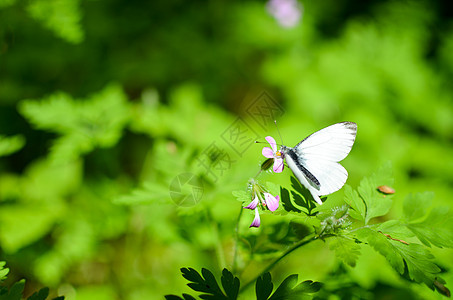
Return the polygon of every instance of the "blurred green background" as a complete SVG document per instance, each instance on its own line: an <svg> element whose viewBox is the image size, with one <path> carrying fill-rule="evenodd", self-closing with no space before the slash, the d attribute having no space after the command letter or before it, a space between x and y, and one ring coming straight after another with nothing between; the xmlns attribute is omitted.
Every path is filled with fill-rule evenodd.
<svg viewBox="0 0 453 300"><path fill-rule="evenodd" d="M434 191L436 205L451 205L453 178L453 11L449 1L360 1L350 0L300 1L292 10L301 17L287 25L265 1L238 1L0 0L0 258L11 269L6 285L26 277L26 296L43 286L49 286L53 295L65 295L67 299L162 299L164 294L189 292L179 271L180 267L209 268L218 276L223 266L231 269L236 221L241 205L230 192L245 189L248 179L256 174L263 159L260 146L248 142L271 135L280 141L271 120L276 117L286 146L293 146L310 133L337 122L350 121L358 123L358 135L350 156L342 163L349 172L348 184L354 186L388 160L392 163L395 180L394 207L386 218L399 217L403 197L411 192ZM295 252L276 267L272 276L278 281L294 272L302 280L335 281L368 299L442 298L423 286L406 282L374 251L363 251L356 268L344 268L321 240ZM283 230L294 216L262 215L261 229L248 229L254 213L245 211L239 226L240 234L265 245L269 235ZM193 174L204 184L192 203L181 203L169 193L177 188L181 174ZM265 252L251 257L243 246L239 257L240 278L249 279L269 260ZM452 284L453 251L432 248L445 271L442 277ZM250 111L266 102L275 108L263 121ZM289 182L290 171L277 175L265 174L265 179L284 184ZM234 128L246 130L244 141L233 140ZM225 158L222 168L216 163L216 153ZM181 194L192 193L191 186L185 185ZM342 190L328 198L342 199Z"/></svg>

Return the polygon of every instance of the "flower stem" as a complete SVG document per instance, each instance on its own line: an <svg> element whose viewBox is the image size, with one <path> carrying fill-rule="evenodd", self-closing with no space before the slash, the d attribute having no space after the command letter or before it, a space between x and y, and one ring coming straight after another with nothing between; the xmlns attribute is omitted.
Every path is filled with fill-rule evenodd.
<svg viewBox="0 0 453 300"><path fill-rule="evenodd" d="M234 252L233 259L232 270L233 274L235 274L237 270L237 258L238 252L239 234L239 228L240 220L242 215L243 209L243 208L241 204L239 214L237 218L235 231L235 235Z"/></svg>
<svg viewBox="0 0 453 300"><path fill-rule="evenodd" d="M240 290L240 292L242 292L248 288L251 285L259 278L269 271L278 263L285 257L297 249L309 243L318 239L320 235L316 235L307 240L303 240L293 246L286 251L279 257L277 258L268 266L257 276L253 279L246 283Z"/></svg>

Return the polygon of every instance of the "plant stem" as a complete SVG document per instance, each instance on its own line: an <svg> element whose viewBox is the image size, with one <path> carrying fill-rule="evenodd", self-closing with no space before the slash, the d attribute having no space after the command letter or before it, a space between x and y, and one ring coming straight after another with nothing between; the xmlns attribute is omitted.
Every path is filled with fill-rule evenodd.
<svg viewBox="0 0 453 300"><path fill-rule="evenodd" d="M232 269L232 273L235 274L237 270L237 257L238 251L239 233L239 225L243 210L243 209L242 205L241 205L239 214L237 218L235 232L235 238L234 251Z"/></svg>
<svg viewBox="0 0 453 300"><path fill-rule="evenodd" d="M285 257L297 249L309 243L318 239L320 235L317 235L307 240L303 240L287 250L281 256L276 259L267 267L257 276L253 279L246 283L240 290L240 292L242 292L255 282L258 278L262 276L269 271L278 263Z"/></svg>

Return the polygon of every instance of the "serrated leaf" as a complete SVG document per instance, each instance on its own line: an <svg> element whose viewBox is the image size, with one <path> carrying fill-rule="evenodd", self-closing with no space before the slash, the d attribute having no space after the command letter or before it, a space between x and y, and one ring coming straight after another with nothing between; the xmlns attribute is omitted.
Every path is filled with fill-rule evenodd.
<svg viewBox="0 0 453 300"><path fill-rule="evenodd" d="M352 239L348 237L344 236L335 236L330 238L329 239L329 248L335 251L336 256L349 266L355 267L357 259L360 254L360 246Z"/></svg>
<svg viewBox="0 0 453 300"><path fill-rule="evenodd" d="M22 293L24 289L25 285L25 280L23 279L13 284L9 292L2 294L0 294L0 300L21 300L22 298Z"/></svg>
<svg viewBox="0 0 453 300"><path fill-rule="evenodd" d="M222 275L221 280L222 286L226 294L228 299L237 299L239 292L240 283L238 278L234 276L233 275L230 271L225 268L222 271Z"/></svg>
<svg viewBox="0 0 453 300"><path fill-rule="evenodd" d="M242 202L249 202L251 200L251 196L249 192L242 190L237 190L232 192L233 196L235 197L237 201Z"/></svg>
<svg viewBox="0 0 453 300"><path fill-rule="evenodd" d="M449 207L434 207L431 211L426 219L420 222L408 223L406 225L409 230L413 232L422 243L429 247L433 245L440 248L445 247L449 248L453 248L453 214L450 213Z"/></svg>
<svg viewBox="0 0 453 300"><path fill-rule="evenodd" d="M291 176L291 184L293 189L291 192L292 197L295 204L300 206L306 208L307 210L308 215L312 215L312 210L316 208L316 203L313 198L313 197L309 191L302 185L300 183L294 176Z"/></svg>
<svg viewBox="0 0 453 300"><path fill-rule="evenodd" d="M291 200L290 195L288 190L282 187L280 189L281 202L285 211L289 212L293 212L300 213L301 211L301 210L294 206L294 205Z"/></svg>
<svg viewBox="0 0 453 300"><path fill-rule="evenodd" d="M273 295L268 300L296 300L303 299L308 296L307 294L315 293L320 290L322 284L318 282L309 281L305 281L297 285L298 275L296 274L292 274L285 279L276 290Z"/></svg>
<svg viewBox="0 0 453 300"><path fill-rule="evenodd" d="M360 183L358 190L359 194L366 206L365 225L373 218L387 214L391 207L392 202L391 197L380 194L376 189L378 182L373 178L364 178Z"/></svg>
<svg viewBox="0 0 453 300"><path fill-rule="evenodd" d="M428 210L432 203L432 199L434 198L434 193L430 192L426 192L422 193L410 194L405 197L403 204L403 211L405 220L409 222L418 220L419 219L425 217Z"/></svg>
<svg viewBox="0 0 453 300"><path fill-rule="evenodd" d="M163 297L167 300L184 300L184 299L176 295L166 295Z"/></svg>
<svg viewBox="0 0 453 300"><path fill-rule="evenodd" d="M30 297L27 298L27 300L43 300L47 299L47 298L49 294L49 288L45 287L43 288L37 292L33 293Z"/></svg>
<svg viewBox="0 0 453 300"><path fill-rule="evenodd" d="M385 222L378 225L377 229L383 233L391 235L393 238L402 239L413 237L414 235L405 225L404 223L399 220L390 220Z"/></svg>
<svg viewBox="0 0 453 300"><path fill-rule="evenodd" d="M122 130L130 118L130 109L125 95L120 86L113 84L108 86L98 93L93 95L87 101L77 101L67 94L61 93L56 93L40 101L32 100L24 100L19 105L19 109L22 115L26 117L28 121L38 128L57 133L61 135L58 139L56 139L52 148L51 156L54 162L61 163L76 159L80 155L90 152L96 147L106 148L114 145L120 138L122 134Z"/></svg>
<svg viewBox="0 0 453 300"><path fill-rule="evenodd" d="M271 274L268 272L258 278L256 282L255 287L256 296L257 300L267 300L271 294L273 289L273 284L271 280Z"/></svg>
<svg viewBox="0 0 453 300"><path fill-rule="evenodd" d="M181 271L184 278L191 282L187 284L190 288L196 291L206 293L200 295L200 298L205 299L230 299L224 295L219 286L213 274L208 270L202 267L202 277L194 268L182 268Z"/></svg>
<svg viewBox="0 0 453 300"><path fill-rule="evenodd" d="M441 270L432 260L434 257L429 251L419 244L407 244L390 239L383 234L367 228L360 230L360 233L376 251L383 255L395 270L402 275L407 273L407 277L412 280L419 283L422 282L426 284L431 288L435 288L433 286L437 275Z"/></svg>
<svg viewBox="0 0 453 300"><path fill-rule="evenodd" d="M1 281L5 280L7 275L9 272L9 268L5 268L6 262L4 261L0 261L0 281Z"/></svg>
<svg viewBox="0 0 453 300"><path fill-rule="evenodd" d="M357 192L358 191L353 190L351 186L345 184L344 188L345 202L353 209L349 211L350 216L355 219L359 220L364 221L366 216L366 209L365 204L362 199Z"/></svg>

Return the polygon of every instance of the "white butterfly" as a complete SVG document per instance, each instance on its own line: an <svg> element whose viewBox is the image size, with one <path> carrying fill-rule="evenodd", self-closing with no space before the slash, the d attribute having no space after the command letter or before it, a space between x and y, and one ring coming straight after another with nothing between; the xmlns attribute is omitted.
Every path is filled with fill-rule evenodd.
<svg viewBox="0 0 453 300"><path fill-rule="evenodd" d="M328 195L340 189L346 182L348 174L345 168L338 163L348 155L354 143L357 131L357 124L352 122L343 122L329 126L314 133L307 137L293 148L282 145L280 149L275 155L281 155L285 159L288 166L302 185L308 189L317 203L323 204L319 196Z"/></svg>

